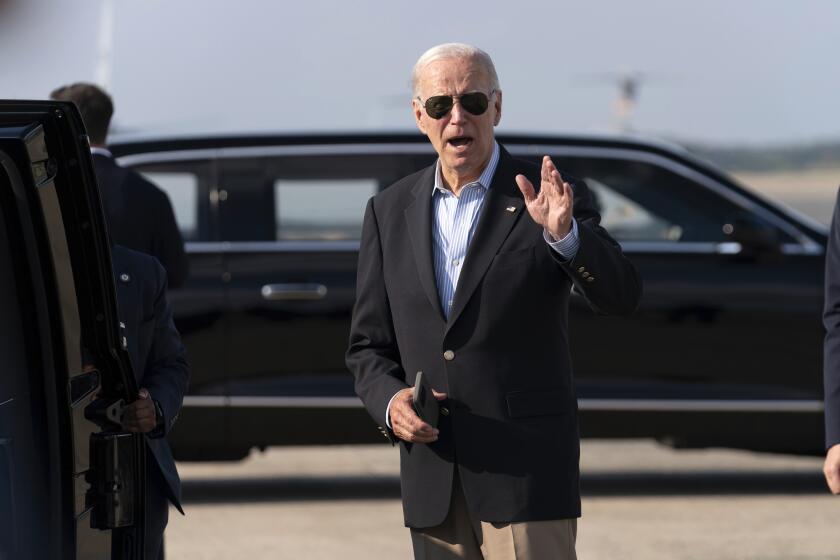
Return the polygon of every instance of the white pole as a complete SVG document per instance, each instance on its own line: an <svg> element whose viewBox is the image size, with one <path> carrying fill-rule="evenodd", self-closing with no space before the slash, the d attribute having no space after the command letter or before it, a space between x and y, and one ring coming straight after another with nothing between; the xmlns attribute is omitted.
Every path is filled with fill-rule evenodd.
<svg viewBox="0 0 840 560"><path fill-rule="evenodd" d="M113 0L102 0L100 15L99 37L98 46L98 60L96 72L96 83L106 91L111 91L112 69L113 38L114 20L114 5Z"/></svg>

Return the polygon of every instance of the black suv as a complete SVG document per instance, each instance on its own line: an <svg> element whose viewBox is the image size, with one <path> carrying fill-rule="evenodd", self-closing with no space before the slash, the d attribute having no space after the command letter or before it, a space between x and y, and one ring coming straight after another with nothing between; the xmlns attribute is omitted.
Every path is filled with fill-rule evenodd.
<svg viewBox="0 0 840 560"><path fill-rule="evenodd" d="M825 228L746 190L717 169L675 146L632 139L501 135L498 140L515 156L536 161L548 153L560 169L585 179L596 196L605 225L641 271L646 291L638 312L630 317L604 317L593 314L579 297L573 299L569 321L583 437L652 437L680 446L723 446L802 453L822 453L821 327L820 316ZM180 459L236 459L257 445L367 443L382 439L354 392L352 378L344 367L363 209L368 198L394 181L433 162L435 155L426 138L412 134L249 136L118 142L111 147L122 163L144 174L168 192L188 246L192 276L171 298L193 369L190 394L171 441Z"/></svg>

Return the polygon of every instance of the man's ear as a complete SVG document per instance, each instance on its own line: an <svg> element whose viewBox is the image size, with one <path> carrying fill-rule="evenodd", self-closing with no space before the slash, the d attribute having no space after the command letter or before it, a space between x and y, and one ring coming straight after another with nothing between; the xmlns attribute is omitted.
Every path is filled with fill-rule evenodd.
<svg viewBox="0 0 840 560"><path fill-rule="evenodd" d="M423 121L423 116L424 108L416 98L411 101L417 127L423 134L427 134L425 125Z"/></svg>
<svg viewBox="0 0 840 560"><path fill-rule="evenodd" d="M495 93L495 98L494 102L495 110L494 126L498 126L501 118L502 110L502 91L498 89Z"/></svg>

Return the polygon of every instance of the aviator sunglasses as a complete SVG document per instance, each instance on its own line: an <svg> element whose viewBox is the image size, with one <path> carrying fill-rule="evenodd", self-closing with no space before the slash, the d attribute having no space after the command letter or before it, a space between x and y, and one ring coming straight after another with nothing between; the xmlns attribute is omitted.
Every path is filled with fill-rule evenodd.
<svg viewBox="0 0 840 560"><path fill-rule="evenodd" d="M481 115L487 110L489 101L488 95L482 92L470 92L459 95L441 95L429 97L424 104L418 95L417 99L423 106L430 117L434 119L439 119L445 116L452 108L456 97L464 110L476 116ZM495 89L488 94L491 96L495 93Z"/></svg>

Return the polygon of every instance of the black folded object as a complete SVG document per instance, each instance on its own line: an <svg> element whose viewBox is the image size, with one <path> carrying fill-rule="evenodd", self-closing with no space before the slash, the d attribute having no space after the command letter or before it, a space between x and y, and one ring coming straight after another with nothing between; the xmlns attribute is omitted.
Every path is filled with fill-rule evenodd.
<svg viewBox="0 0 840 560"><path fill-rule="evenodd" d="M440 407L438 402L433 395L432 389L422 371L418 371L416 376L412 399L414 410L421 419L433 427L437 427L440 411Z"/></svg>

